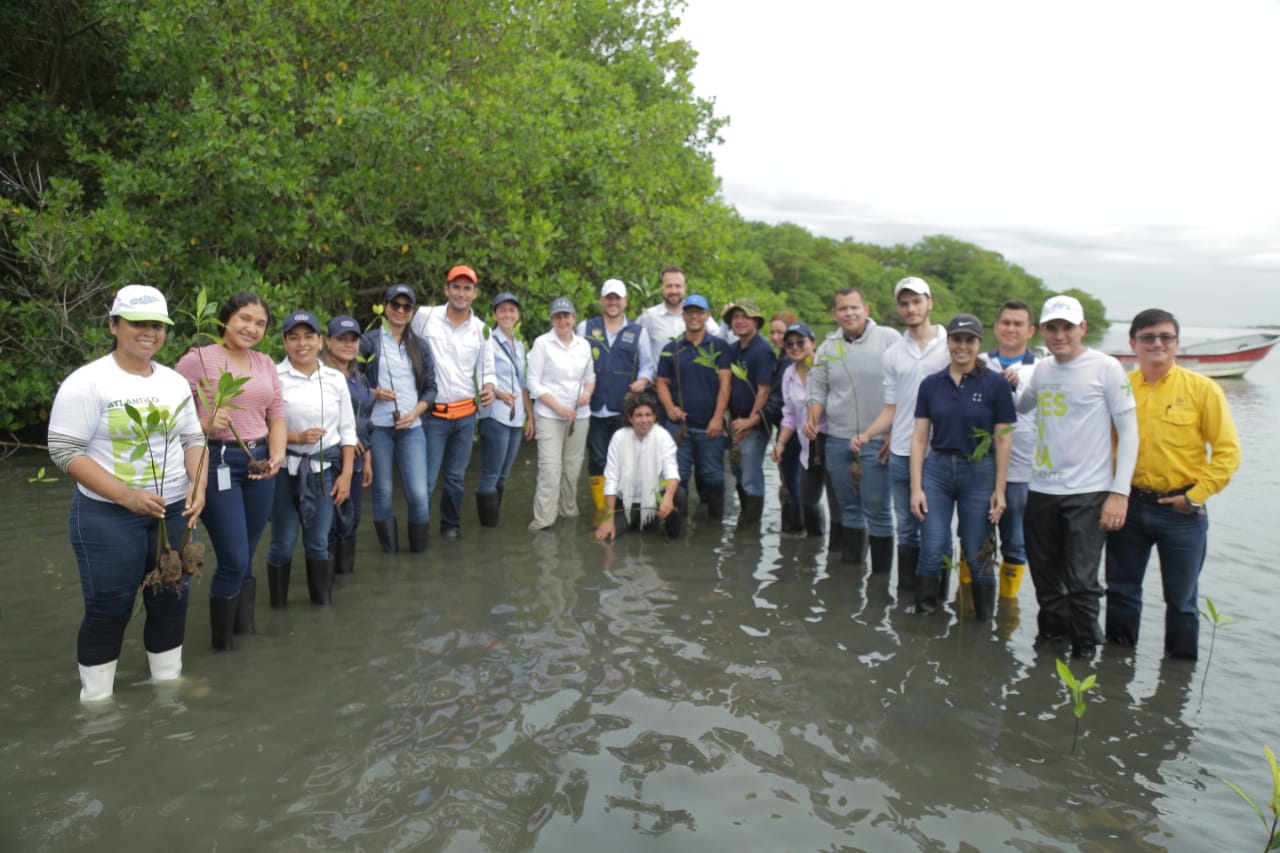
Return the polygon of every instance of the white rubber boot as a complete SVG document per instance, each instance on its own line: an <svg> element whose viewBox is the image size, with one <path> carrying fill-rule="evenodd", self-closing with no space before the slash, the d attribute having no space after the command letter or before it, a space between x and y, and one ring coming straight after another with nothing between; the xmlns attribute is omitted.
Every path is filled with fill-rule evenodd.
<svg viewBox="0 0 1280 853"><path fill-rule="evenodd" d="M114 680L118 661L112 661L104 664L91 666L79 665L79 670L81 683L80 702L85 703L103 701L112 698Z"/></svg>
<svg viewBox="0 0 1280 853"><path fill-rule="evenodd" d="M182 645L160 653L147 652L148 661L153 683L176 681L180 677L182 670Z"/></svg>

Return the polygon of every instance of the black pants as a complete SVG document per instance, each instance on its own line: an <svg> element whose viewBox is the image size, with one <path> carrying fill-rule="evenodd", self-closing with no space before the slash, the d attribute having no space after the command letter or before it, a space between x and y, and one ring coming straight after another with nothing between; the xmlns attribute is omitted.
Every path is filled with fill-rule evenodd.
<svg viewBox="0 0 1280 853"><path fill-rule="evenodd" d="M615 432L626 425L623 415L604 417L598 417L593 415L589 419L587 442L587 471L589 476L600 476L604 474L607 461L608 448L612 437Z"/></svg>
<svg viewBox="0 0 1280 853"><path fill-rule="evenodd" d="M1107 491L1069 495L1050 495L1033 491L1029 493L1024 523L1029 568L1039 608L1037 619L1039 636L1044 639L1069 638L1076 644L1100 644L1103 638L1099 618L1103 590L1099 581L1099 570L1105 538L1100 526L1101 508L1108 496Z"/></svg>
<svg viewBox="0 0 1280 853"><path fill-rule="evenodd" d="M664 530L668 539L677 539L682 533L687 510L687 491L682 487L677 490L674 501L675 509L664 521L655 517L650 520L649 524L643 526L643 530L650 531ZM641 517L639 504L632 504L629 513L620 508L615 511L614 521L615 525L615 537L622 537L627 529L642 530Z"/></svg>

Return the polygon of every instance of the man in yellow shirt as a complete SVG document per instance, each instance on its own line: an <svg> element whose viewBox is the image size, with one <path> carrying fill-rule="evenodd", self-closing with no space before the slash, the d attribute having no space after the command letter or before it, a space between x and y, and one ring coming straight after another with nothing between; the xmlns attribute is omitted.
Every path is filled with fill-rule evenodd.
<svg viewBox="0 0 1280 853"><path fill-rule="evenodd" d="M1138 369L1129 374L1137 406L1140 442L1125 524L1107 535L1106 577L1107 581L1106 638L1121 646L1136 646L1142 607L1142 581L1153 545L1158 551L1165 599L1165 653L1174 658L1196 659L1198 647L1198 577L1205 560L1208 524L1205 502L1225 487L1241 461L1238 436L1221 387L1215 381L1176 365L1180 327L1171 313L1160 309L1148 309L1135 316L1130 329L1130 346L1137 355Z"/></svg>

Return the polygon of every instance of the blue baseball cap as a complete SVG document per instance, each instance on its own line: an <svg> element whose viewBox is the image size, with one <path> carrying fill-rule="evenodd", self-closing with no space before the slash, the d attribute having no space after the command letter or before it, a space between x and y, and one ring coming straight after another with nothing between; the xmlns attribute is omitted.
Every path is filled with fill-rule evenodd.
<svg viewBox="0 0 1280 853"><path fill-rule="evenodd" d="M384 301L388 303L392 301L396 296L404 296L408 298L410 302L416 305L416 296L413 290L407 285L402 283L398 283L393 285L387 290Z"/></svg>
<svg viewBox="0 0 1280 853"><path fill-rule="evenodd" d="M495 309L500 305L506 302L510 302L515 304L517 308L522 307L519 300L512 292L503 291L494 297L491 308Z"/></svg>
<svg viewBox="0 0 1280 853"><path fill-rule="evenodd" d="M576 312L572 303L568 298L561 297L554 299L550 306L549 315L551 318L559 314L566 313L571 314L576 316Z"/></svg>
<svg viewBox="0 0 1280 853"><path fill-rule="evenodd" d="M282 326L282 334L287 334L294 328L300 325L305 325L312 329L316 334L323 334L321 325L317 318L310 312L304 310L291 313L285 319Z"/></svg>
<svg viewBox="0 0 1280 853"><path fill-rule="evenodd" d="M699 294L691 294L685 298L683 305L683 309L696 308L709 312L709 304L705 297Z"/></svg>
<svg viewBox="0 0 1280 853"><path fill-rule="evenodd" d="M812 340L816 340L816 336L808 324L801 322L796 322L788 325L784 334L784 339L793 334L799 334Z"/></svg>
<svg viewBox="0 0 1280 853"><path fill-rule="evenodd" d="M359 323L353 318L347 315L337 315L330 320L328 324L328 335L331 337L338 337L344 334L351 333L360 334L361 330Z"/></svg>

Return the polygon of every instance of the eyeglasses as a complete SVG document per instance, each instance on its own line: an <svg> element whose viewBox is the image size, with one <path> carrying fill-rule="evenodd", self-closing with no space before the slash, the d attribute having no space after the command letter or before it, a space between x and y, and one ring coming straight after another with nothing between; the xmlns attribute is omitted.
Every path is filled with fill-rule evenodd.
<svg viewBox="0 0 1280 853"><path fill-rule="evenodd" d="M388 304L390 309L398 311L410 311L413 307L413 303L402 301L394 301Z"/></svg>
<svg viewBox="0 0 1280 853"><path fill-rule="evenodd" d="M1166 346L1176 342L1178 338L1177 334L1165 333L1155 334L1154 332L1136 335L1136 340L1146 345L1151 345L1158 342Z"/></svg>
<svg viewBox="0 0 1280 853"><path fill-rule="evenodd" d="M803 348L806 339L798 338L793 338L784 340L784 347L788 349L799 349Z"/></svg>

